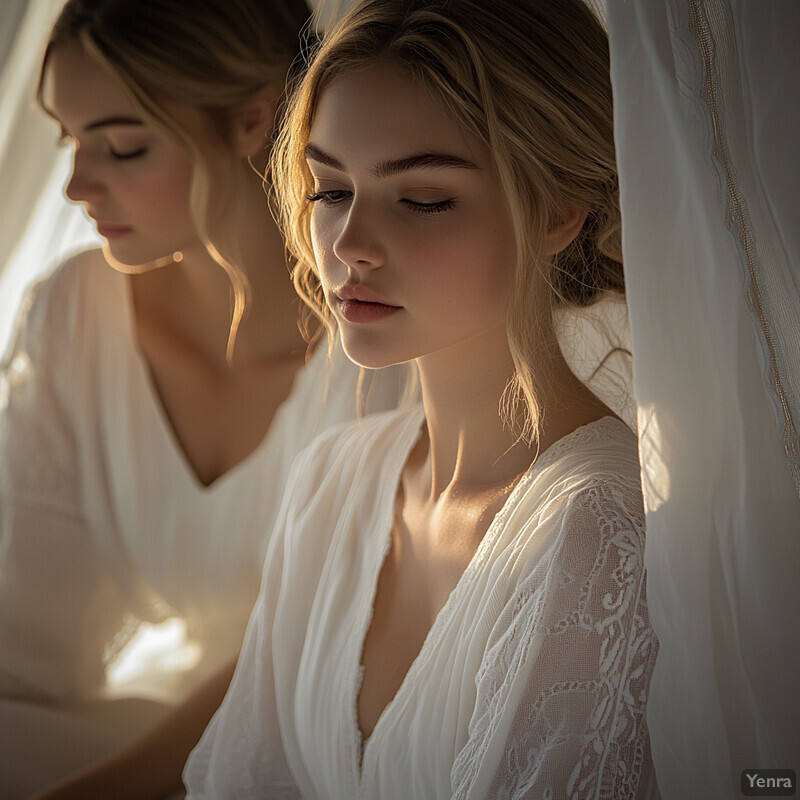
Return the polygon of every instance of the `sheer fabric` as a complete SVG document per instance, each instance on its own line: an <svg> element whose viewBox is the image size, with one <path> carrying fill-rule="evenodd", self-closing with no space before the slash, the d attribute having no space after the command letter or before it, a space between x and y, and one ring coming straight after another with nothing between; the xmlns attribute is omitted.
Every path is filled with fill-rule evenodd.
<svg viewBox="0 0 800 800"><path fill-rule="evenodd" d="M800 599L800 508L796 480L799 466L796 433L800 384L800 194L797 190L797 134L800 129L800 101L791 84L800 67L795 35L800 28L800 6L794 2L666 0L663 4L611 1L608 5L627 288L632 336L648 538L646 557L651 618L661 644L647 712L662 796L673 800L738 797L742 769L795 768L800 764L800 647L794 634Z"/></svg>
<svg viewBox="0 0 800 800"><path fill-rule="evenodd" d="M632 350L627 305L623 296L610 294L588 307L582 308L557 309L554 320L560 348L573 373L600 399L635 431L637 424L637 409L633 393Z"/></svg>
<svg viewBox="0 0 800 800"><path fill-rule="evenodd" d="M26 3L22 0L8 0L0 10L0 69L1 71L11 50L25 12L25 7Z"/></svg>
<svg viewBox="0 0 800 800"><path fill-rule="evenodd" d="M288 472L295 456L320 430L355 416L359 372L338 350L330 366L325 345L297 375L289 397L278 410L266 437L249 457L207 488L197 482L173 436L136 343L128 278L112 270L97 251L71 260L31 292L0 376L0 698L65 705L103 696L107 668L139 623L177 615L186 621L190 638L202 657L194 670L168 665L159 673L140 676L136 687L170 703L238 651L259 584L260 571ZM3 715L0 701L0 787L3 769L15 771L14 749L43 736L34 725L22 736ZM369 394L371 407L386 408L396 404L398 382L389 376Z"/></svg>
<svg viewBox="0 0 800 800"><path fill-rule="evenodd" d="M99 238L83 209L68 202L63 191L71 165L71 152L57 147L58 128L36 105L34 97L45 41L64 0L5 0L0 6L0 180L6 196L0 221L0 350L5 350L19 304L28 286L44 274L48 273L69 254L97 243Z"/></svg>
<svg viewBox="0 0 800 800"><path fill-rule="evenodd" d="M401 686L365 743L361 741L356 715L361 653L378 577L389 544L400 474L424 420L421 408L374 416L321 436L295 463L265 565L262 585L230 691L188 763L184 778L192 800L264 796L276 798L402 800L441 798L657 798L644 715L649 679L658 647L648 621L643 565L644 527L635 438L624 424L610 416L576 430L543 453L517 486L489 528L477 552L437 618Z"/></svg>

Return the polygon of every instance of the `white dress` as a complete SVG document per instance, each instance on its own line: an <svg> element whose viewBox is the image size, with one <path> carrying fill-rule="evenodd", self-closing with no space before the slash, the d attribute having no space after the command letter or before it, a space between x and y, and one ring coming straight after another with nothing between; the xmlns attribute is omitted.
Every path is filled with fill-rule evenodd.
<svg viewBox="0 0 800 800"><path fill-rule="evenodd" d="M13 705L19 699L72 704L99 697L104 689L107 666L141 620L158 621L168 616L182 617L201 656L198 668L187 673L176 666L159 686L171 701L238 652L259 584L261 568L291 463L314 436L332 424L355 418L358 371L340 352L329 368L324 345L298 373L289 396L280 407L264 440L248 458L206 488L198 482L173 435L137 344L128 279L110 268L97 251L78 256L33 290L4 363L0 391L0 699L0 794L8 798L20 765L20 739L40 737L50 723L30 721L50 713L45 704ZM370 397L371 405L384 409L395 405L398 381L388 378ZM73 738L83 736L60 719L54 749L82 751ZM112 740L100 734L100 749ZM34 768L45 779L45 765Z"/></svg>
<svg viewBox="0 0 800 800"><path fill-rule="evenodd" d="M183 777L192 800L256 797L314 800L432 800L436 798L657 798L644 713L657 644L648 620L643 566L644 528L636 439L627 426L610 416L580 428L547 449L515 487L437 618L402 684L363 748L355 713L361 674L360 659L378 577L389 544L400 475L425 419L421 407L375 415L320 436L295 462L266 561L261 589L230 691L188 763Z"/></svg>

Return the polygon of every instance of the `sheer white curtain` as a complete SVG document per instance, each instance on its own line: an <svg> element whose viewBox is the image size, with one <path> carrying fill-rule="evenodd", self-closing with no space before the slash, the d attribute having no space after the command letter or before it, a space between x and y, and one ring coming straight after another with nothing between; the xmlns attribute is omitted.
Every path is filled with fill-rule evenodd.
<svg viewBox="0 0 800 800"><path fill-rule="evenodd" d="M98 237L82 209L67 202L63 190L70 168L70 152L56 147L57 131L53 122L47 119L33 101L44 42L64 0L3 0L0 10L0 175L2 190L2 213L0 217L0 351L4 350L15 316L17 306L26 286L53 267L69 253L98 242Z"/></svg>
<svg viewBox="0 0 800 800"><path fill-rule="evenodd" d="M800 72L800 5L792 0L709 0L609 1L608 8L624 230L624 248L647 520L648 595L651 619L661 642L648 708L653 753L664 800L738 797L742 769L800 767L800 653L796 620L800 607L800 519L798 441L800 382L800 152L800 100L794 83Z"/></svg>

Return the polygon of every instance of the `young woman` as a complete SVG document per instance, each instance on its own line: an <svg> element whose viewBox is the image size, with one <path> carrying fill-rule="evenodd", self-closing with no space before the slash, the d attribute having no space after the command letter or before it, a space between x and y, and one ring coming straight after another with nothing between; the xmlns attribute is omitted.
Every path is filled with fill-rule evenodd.
<svg viewBox="0 0 800 800"><path fill-rule="evenodd" d="M286 126L272 157L297 287L308 304L339 335L349 358L368 369L412 361L419 373L423 404L324 433L296 460L265 563L261 590L228 695L183 774L190 797L369 798L657 798L644 713L657 644L648 621L643 564L644 526L635 435L572 375L555 344L553 306L589 305L606 291L623 289L607 44L602 27L581 1L369 0L353 11L320 47L291 100Z"/></svg>
<svg viewBox="0 0 800 800"><path fill-rule="evenodd" d="M40 100L74 150L74 170L66 194L84 205L107 242L102 251L81 253L32 291L4 366L0 442L0 779L0 795L12 797L44 784L102 754L130 732L142 704L106 702L107 669L139 622L181 616L200 662L193 669L178 664L147 677L146 690L172 703L236 656L257 590L261 564L291 461L314 435L331 424L354 418L359 370L342 357L330 366L324 342L306 364L306 345L298 329L298 304L285 264L284 244L268 211L261 178L286 74L300 48L300 32L308 13L303 0L205 0L188 6L176 0L68 0L51 34L42 69ZM174 778L216 706L211 702L187 738ZM371 394L372 407L392 403L396 389Z"/></svg>

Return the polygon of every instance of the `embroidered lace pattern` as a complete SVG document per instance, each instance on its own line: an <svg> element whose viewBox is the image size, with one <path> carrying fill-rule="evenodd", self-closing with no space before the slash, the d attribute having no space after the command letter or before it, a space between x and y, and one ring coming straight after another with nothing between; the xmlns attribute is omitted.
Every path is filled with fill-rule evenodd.
<svg viewBox="0 0 800 800"><path fill-rule="evenodd" d="M477 677L478 699L468 742L453 766L454 797L488 796L502 800L577 798L643 798L649 774L643 781L642 768L651 769L645 711L649 681L658 647L648 620L643 567L644 520L635 489L599 481L575 496L564 524L562 541L543 582L540 568L522 579L514 598L499 617L494 637ZM489 783L488 793L473 792L480 783ZM502 753L492 754L493 742L502 741ZM494 760L494 775L480 776Z"/></svg>

